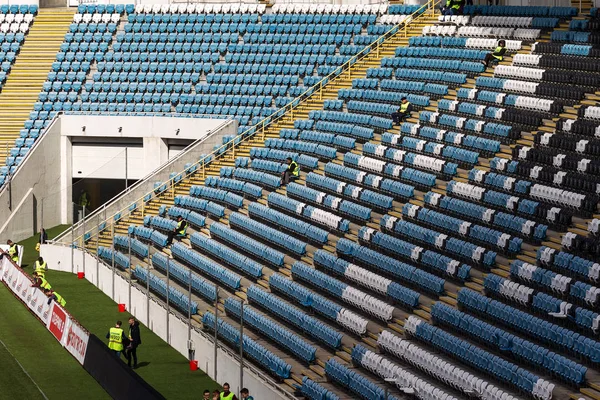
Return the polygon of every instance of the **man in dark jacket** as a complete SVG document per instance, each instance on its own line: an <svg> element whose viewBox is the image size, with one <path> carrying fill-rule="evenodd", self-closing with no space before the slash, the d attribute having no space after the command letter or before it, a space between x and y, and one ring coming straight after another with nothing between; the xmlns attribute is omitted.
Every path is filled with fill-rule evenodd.
<svg viewBox="0 0 600 400"><path fill-rule="evenodd" d="M129 319L129 339L130 343L126 350L126 357L128 361L128 366L131 367L132 358L133 360L133 367L134 369L138 367L137 362L137 348L141 343L140 330L139 323L132 315Z"/></svg>

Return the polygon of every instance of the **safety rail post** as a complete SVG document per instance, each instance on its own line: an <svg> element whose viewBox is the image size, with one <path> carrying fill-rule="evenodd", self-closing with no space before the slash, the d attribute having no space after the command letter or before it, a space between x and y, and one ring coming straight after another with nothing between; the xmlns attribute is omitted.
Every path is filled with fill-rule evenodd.
<svg viewBox="0 0 600 400"><path fill-rule="evenodd" d="M99 212L96 216L97 221L96 222L97 229L96 242L96 285L99 289L99 257L98 252L99 246L100 228L99 230L100 224L100 215Z"/></svg>
<svg viewBox="0 0 600 400"><path fill-rule="evenodd" d="M150 302L149 279L147 275L146 284L146 295L147 303L146 307L147 311L147 326L150 326L150 309L149 311L150 303ZM153 262L151 256L151 247L149 242L148 244L148 265L149 267L147 271L148 275L150 272L150 270L153 266Z"/></svg>
<svg viewBox="0 0 600 400"><path fill-rule="evenodd" d="M82 244L81 248L85 250L86 246L86 241L85 237L86 233L85 224L85 211L86 207L84 205L82 213L82 225L83 231L82 240ZM83 254L82 265L83 271L85 274L85 251Z"/></svg>
<svg viewBox="0 0 600 400"><path fill-rule="evenodd" d="M167 256L166 269L167 288L166 299L166 342L170 345L169 332L170 309L170 264L169 259Z"/></svg>
<svg viewBox="0 0 600 400"><path fill-rule="evenodd" d="M112 291L112 296L111 296L114 300L115 294L115 258L114 241L115 231L114 227L114 223L112 224L111 225L111 232L112 250L111 255L112 253L111 267L112 265L112 288L111 293Z"/></svg>
<svg viewBox="0 0 600 400"><path fill-rule="evenodd" d="M72 224L71 227L71 241L70 245L71 249L71 273L74 273L74 249L75 243L74 232L74 228L75 224Z"/></svg>
<svg viewBox="0 0 600 400"><path fill-rule="evenodd" d="M217 349L218 343L218 307L219 297L218 290L219 292L219 287L217 284L216 289L215 309L214 312L215 317L214 330L214 375L213 379L217 382L217 375L218 377L217 371L218 363L217 359L218 355L218 347ZM240 340L244 340L241 337Z"/></svg>
<svg viewBox="0 0 600 400"><path fill-rule="evenodd" d="M127 307L130 311L131 309L131 291L132 287L131 276L132 272L131 263L131 235L129 231L129 229L127 234L128 242L128 261L129 265L128 276L128 302Z"/></svg>

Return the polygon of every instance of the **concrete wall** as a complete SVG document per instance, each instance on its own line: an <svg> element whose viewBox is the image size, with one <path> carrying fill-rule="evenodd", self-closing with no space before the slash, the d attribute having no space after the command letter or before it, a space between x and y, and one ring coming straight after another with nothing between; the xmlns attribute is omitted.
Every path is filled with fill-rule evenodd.
<svg viewBox="0 0 600 400"><path fill-rule="evenodd" d="M107 142L116 141L126 141L129 137L142 142L142 167L133 153L129 165L135 176L130 175L131 179L139 179L151 174L152 179L146 182L139 182L128 189L126 198L103 210L103 215L109 216L152 191L154 181L167 181L171 172L182 172L186 163L198 161L200 154L211 153L215 144L221 144L223 135L237 134L237 121L194 118L162 117L80 116L62 115L57 118L31 150L13 177L10 185L6 185L0 192L0 243L7 239L20 240L33 235L43 225L47 227L70 223L73 217L72 202L72 177L86 178L85 172L96 172L98 164L89 160L74 164L73 159L78 149L72 145L72 140L81 141L92 140L98 142L105 138ZM104 170L113 174L109 178L124 178L124 156L109 163ZM182 142L193 143L189 152L175 157L168 163L170 141L180 147ZM101 148L97 148L99 160L104 153ZM74 167L81 167L82 174L78 174ZM82 154L89 159L93 155ZM87 126L84 133L81 126ZM90 177L100 177L90 173Z"/></svg>
<svg viewBox="0 0 600 400"><path fill-rule="evenodd" d="M187 151L180 154L147 175L141 180L118 195L112 200L103 206L96 209L89 217L87 231L99 221L110 220L115 213L120 212L123 217L129 212L128 207L135 202L139 208L142 204L142 200L145 195L153 191L155 182L168 182L170 173L175 172L181 172L185 169L185 164L197 162L201 154L208 154L212 152L215 145L222 145L222 139L224 135L233 135L237 134L237 122L234 120L227 121L223 120L218 120L219 124L210 126L216 126L214 131L209 132L201 139L190 145ZM82 224L78 224L75 229L79 231L74 234L77 237L83 234L83 229ZM181 118L172 118L172 122L177 122Z"/></svg>
<svg viewBox="0 0 600 400"><path fill-rule="evenodd" d="M87 280L99 288L116 302L126 304L127 310L185 357L188 358L188 318L178 313L167 314L164 302L151 293L147 296L145 287L136 285L130 286L128 280L118 273L114 274L111 268L91 255L80 250L58 245L42 245L41 254L50 269L73 273L84 272ZM213 336L206 333L195 322L191 328L191 342L200 368L216 381L220 383L228 382L234 391L239 393L239 363L236 353L222 344L218 345L216 377L214 366L214 345ZM247 387L256 399L295 399L290 393L285 392L268 376L256 366L244 360L244 387ZM170 321L167 332L167 317Z"/></svg>
<svg viewBox="0 0 600 400"><path fill-rule="evenodd" d="M61 122L58 118L49 128L29 153L13 178L11 184L4 187L0 194L0 242L4 242L8 239L19 240L33 235L41 226L42 202L44 210L44 224L48 227L62 223L60 211L61 204L70 199L70 193L65 192L61 175Z"/></svg>

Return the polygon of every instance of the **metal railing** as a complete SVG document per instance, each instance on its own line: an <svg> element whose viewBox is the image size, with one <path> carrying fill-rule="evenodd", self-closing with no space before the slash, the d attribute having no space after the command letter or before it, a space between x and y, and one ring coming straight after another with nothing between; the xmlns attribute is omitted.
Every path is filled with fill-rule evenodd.
<svg viewBox="0 0 600 400"><path fill-rule="evenodd" d="M397 25L393 26L389 30L322 79L284 106L280 108L256 124L219 147L183 171L178 172L175 177L161 183L161 188L164 184L173 194L179 177L187 177L190 169L195 168L194 174L206 178L206 169L211 166L211 162L226 154L235 157L236 148L254 138L258 136L261 140L265 139L266 129L272 124L288 116L290 120L294 120L294 110L301 106L305 100L317 98L322 101L323 89L338 78L344 77L344 73L348 72L347 77L351 76L351 69L357 62L361 61L374 52L379 58L379 52L386 40L395 37L407 37L410 24L425 15L434 16L435 8L441 0L428 0L427 2ZM101 222L114 224L114 217L119 215L119 219L124 218L137 209L130 211L130 206L141 201L142 211L146 202L162 195L165 191L158 193L152 190L129 204ZM59 241L64 239L69 231L65 231L54 240ZM129 192L126 191L115 197L112 203ZM74 240L81 241L87 232L84 232ZM79 221L73 228L78 230L84 221ZM85 219L92 218L99 212L95 212ZM137 183L141 184L147 180L145 179ZM168 164L160 168L165 168Z"/></svg>
<svg viewBox="0 0 600 400"><path fill-rule="evenodd" d="M183 314L179 311L167 306L165 300L151 292L149 292L146 285L142 286L141 284L132 281L131 287L135 288L148 296L148 300L153 300L164 309L169 311L169 315L174 316L184 323L189 325L188 327L208 341L214 343L214 335L205 332L196 326ZM297 399L293 394L286 390L269 375L254 364L246 361L251 359L244 359L244 370L249 370L266 385L279 393L288 399L293 400ZM89 251L84 247L75 246L76 249L88 255L95 259L97 264L102 264L111 271L114 267L114 272L123 278L128 279L123 272L116 267L110 265L93 253ZM234 360L239 361L239 353L229 347L225 344L218 341L217 346L220 350L228 354ZM53 245L64 247L68 244L59 243L53 243ZM149 326L148 320L146 325ZM72 271L76 273L80 271ZM71 263L73 266L73 259ZM81 325L79 325L87 332Z"/></svg>

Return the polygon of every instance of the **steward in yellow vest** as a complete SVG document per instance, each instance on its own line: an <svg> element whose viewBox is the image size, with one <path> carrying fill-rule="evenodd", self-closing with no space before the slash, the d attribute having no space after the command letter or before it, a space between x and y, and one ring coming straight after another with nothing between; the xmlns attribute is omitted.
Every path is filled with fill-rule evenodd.
<svg viewBox="0 0 600 400"><path fill-rule="evenodd" d="M500 61L502 61L504 56L506 52L506 44L505 40L500 40L497 46L492 53L487 53L483 62L486 67L488 67L490 62L495 60Z"/></svg>
<svg viewBox="0 0 600 400"><path fill-rule="evenodd" d="M19 257L18 249L17 244L12 241L13 240L9 240L8 239L7 243L8 247L9 245L8 254L10 258L14 263L18 263Z"/></svg>
<svg viewBox="0 0 600 400"><path fill-rule="evenodd" d="M230 386L228 383L224 383L223 386L223 391L220 393L219 398L221 400L237 400L237 397L231 392L230 391Z"/></svg>
<svg viewBox="0 0 600 400"><path fill-rule="evenodd" d="M35 264L35 268L34 272L39 276L41 277L45 277L45 272L47 269L47 263L44 261L42 257L40 257L36 260Z"/></svg>
<svg viewBox="0 0 600 400"><path fill-rule="evenodd" d="M282 173L283 177L282 182L283 184L287 184L291 181L295 180L299 178L300 170L300 168L298 164L291 158L289 157L287 158L288 168Z"/></svg>
<svg viewBox="0 0 600 400"><path fill-rule="evenodd" d="M107 339L109 339L108 348L114 352L117 357L120 357L120 353L124 350L124 332L121 328L122 322L118 320L115 326L111 328L106 336Z"/></svg>
<svg viewBox="0 0 600 400"><path fill-rule="evenodd" d="M400 106L398 109L398 111L391 114L392 119L394 124L398 124L403 120L409 116L412 111L412 104L408 101L406 97L402 97Z"/></svg>

